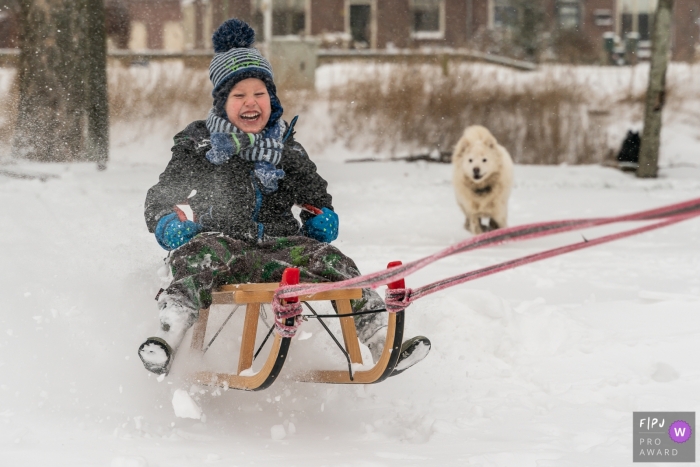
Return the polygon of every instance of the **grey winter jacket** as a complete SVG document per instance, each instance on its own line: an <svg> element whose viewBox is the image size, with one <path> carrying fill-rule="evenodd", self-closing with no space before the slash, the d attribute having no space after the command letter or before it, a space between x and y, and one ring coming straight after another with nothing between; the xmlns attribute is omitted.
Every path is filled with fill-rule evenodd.
<svg viewBox="0 0 700 467"><path fill-rule="evenodd" d="M282 159L278 167L284 170L286 176L280 181L276 192L266 195L257 187L257 181L253 174L254 163L235 156L222 165L214 165L206 159L205 154L211 149L209 132L203 120L193 122L175 136L171 161L159 178L159 182L148 191L145 203L145 218L149 231L153 233L160 217L172 212L174 205L188 202L195 215L195 220L204 226L204 231L221 232L230 237L251 242L277 237L302 235L300 225L291 212L292 205L310 204L318 208L331 208L332 197L327 191L327 183L316 171L316 166L309 158L303 147L290 136L285 143ZM312 214L302 211L301 218L305 222ZM193 190L197 192L188 199Z"/></svg>

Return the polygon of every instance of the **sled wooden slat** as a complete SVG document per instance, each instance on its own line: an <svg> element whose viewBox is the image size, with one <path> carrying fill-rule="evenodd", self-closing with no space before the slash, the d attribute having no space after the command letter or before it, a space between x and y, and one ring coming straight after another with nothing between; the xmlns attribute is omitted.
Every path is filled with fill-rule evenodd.
<svg viewBox="0 0 700 467"><path fill-rule="evenodd" d="M353 316L343 318L339 318L340 323L345 346L352 363L362 363L362 358ZM352 313L352 308L350 302L347 300L336 300L337 313L340 315Z"/></svg>
<svg viewBox="0 0 700 467"><path fill-rule="evenodd" d="M280 287L279 283L246 283L244 284L229 284L221 286L218 290L223 292L224 291L273 291Z"/></svg>
<svg viewBox="0 0 700 467"><path fill-rule="evenodd" d="M255 343L258 325L258 321L260 312L260 303L248 303L246 309L243 331L242 342L241 340L239 359L237 373L239 374L243 371L252 367L255 349Z"/></svg>
<svg viewBox="0 0 700 467"><path fill-rule="evenodd" d="M209 312L209 308L205 309L201 309L199 312L199 316L197 321L193 327L193 334L191 344L191 349L201 351L203 348L206 331L206 325L208 320Z"/></svg>
<svg viewBox="0 0 700 467"><path fill-rule="evenodd" d="M398 362L403 337L404 311L389 315L385 345L383 352L378 361L371 369L357 371L353 373L353 379L351 379L347 370L326 370L305 372L295 375L296 381L324 383L347 384L369 384L381 382L389 376Z"/></svg>
<svg viewBox="0 0 700 467"><path fill-rule="evenodd" d="M212 305L218 305L253 303L270 303L275 292L280 285L274 284L276 286L271 290L224 290L212 293ZM362 289L345 289L341 290L334 290L307 295L299 295L299 300L306 302L325 300L357 299L362 297ZM243 284L246 285L268 285L266 284Z"/></svg>

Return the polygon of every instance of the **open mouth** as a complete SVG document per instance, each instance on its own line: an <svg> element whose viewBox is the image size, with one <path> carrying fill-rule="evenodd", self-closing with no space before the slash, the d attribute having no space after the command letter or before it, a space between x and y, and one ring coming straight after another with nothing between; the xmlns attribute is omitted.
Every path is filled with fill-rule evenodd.
<svg viewBox="0 0 700 467"><path fill-rule="evenodd" d="M483 174L479 173L475 173L474 175L473 173L473 178L476 180L478 180L482 178L483 178Z"/></svg>
<svg viewBox="0 0 700 467"><path fill-rule="evenodd" d="M258 119L261 115L259 112L246 112L248 113L241 114L240 117L243 121L248 121L252 122Z"/></svg>

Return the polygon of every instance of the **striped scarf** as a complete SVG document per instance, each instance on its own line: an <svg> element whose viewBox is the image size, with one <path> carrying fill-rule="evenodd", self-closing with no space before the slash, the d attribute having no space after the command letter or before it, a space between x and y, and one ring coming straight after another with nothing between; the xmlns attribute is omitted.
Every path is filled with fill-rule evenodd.
<svg viewBox="0 0 700 467"><path fill-rule="evenodd" d="M283 147L282 136L287 126L281 119L265 132L257 134L243 132L227 120L217 116L212 109L206 119L206 125L211 135L211 141L212 149L206 153L206 158L215 165L220 165L229 160L232 156L237 155L244 160L256 162L266 162L276 166L281 160Z"/></svg>

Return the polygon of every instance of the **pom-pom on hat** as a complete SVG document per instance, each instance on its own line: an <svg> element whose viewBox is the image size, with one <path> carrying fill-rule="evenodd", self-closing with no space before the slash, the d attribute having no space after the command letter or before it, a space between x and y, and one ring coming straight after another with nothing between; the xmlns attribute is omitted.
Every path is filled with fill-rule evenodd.
<svg viewBox="0 0 700 467"><path fill-rule="evenodd" d="M251 48L255 41L255 32L248 24L235 18L232 18L221 25L213 35L212 40L215 53L224 53L233 48Z"/></svg>
<svg viewBox="0 0 700 467"><path fill-rule="evenodd" d="M255 41L255 32L246 22L233 18L222 23L212 36L212 42L215 53L209 68L209 74L213 87L214 105L216 113L222 117L226 117L224 109L228 95L237 82L249 78L257 78L262 80L266 85L271 100L272 112L268 123L268 127L276 123L282 115L283 108L276 95L276 89L273 79L273 72L270 63L257 49L252 47Z"/></svg>

